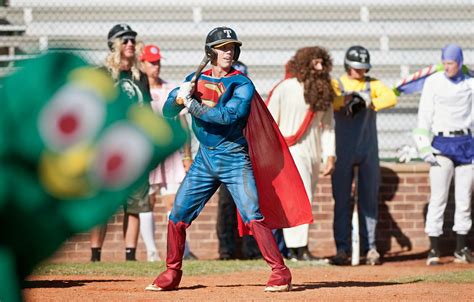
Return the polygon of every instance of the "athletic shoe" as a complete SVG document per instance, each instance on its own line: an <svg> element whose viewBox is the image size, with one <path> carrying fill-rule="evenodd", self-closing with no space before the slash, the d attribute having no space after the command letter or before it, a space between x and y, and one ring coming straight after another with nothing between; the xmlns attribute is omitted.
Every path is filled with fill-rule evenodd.
<svg viewBox="0 0 474 302"><path fill-rule="evenodd" d="M161 260L157 252L158 251L152 251L148 253L147 254L147 261L150 262L154 262L159 261Z"/></svg>
<svg viewBox="0 0 474 302"><path fill-rule="evenodd" d="M349 265L350 263L348 254L343 250L338 250L336 255L332 258L331 263L331 264L336 265Z"/></svg>
<svg viewBox="0 0 474 302"><path fill-rule="evenodd" d="M428 254L428 256L426 264L429 266L439 265L440 263L440 253L438 250L432 249L431 249Z"/></svg>
<svg viewBox="0 0 474 302"><path fill-rule="evenodd" d="M267 292L289 292L291 290L292 286L291 284L287 284L285 285L281 285L267 286L264 291Z"/></svg>
<svg viewBox="0 0 474 302"><path fill-rule="evenodd" d="M302 247L298 248L298 252L297 261L309 261L315 264L328 264L330 263L329 259L327 259L315 256L311 254L308 248L308 246L304 246L306 247Z"/></svg>
<svg viewBox="0 0 474 302"><path fill-rule="evenodd" d="M366 264L369 265L380 265L380 255L375 248L368 250L366 257Z"/></svg>
<svg viewBox="0 0 474 302"><path fill-rule="evenodd" d="M298 260L298 255L297 248L289 248L288 259L289 260L295 262L299 261Z"/></svg>
<svg viewBox="0 0 474 302"><path fill-rule="evenodd" d="M150 291L162 291L164 290L160 287L156 285L152 284L148 285L145 289L145 290Z"/></svg>
<svg viewBox="0 0 474 302"><path fill-rule="evenodd" d="M454 260L455 263L474 263L474 258L471 251L468 247L465 247L459 251L455 251L454 254L455 259Z"/></svg>

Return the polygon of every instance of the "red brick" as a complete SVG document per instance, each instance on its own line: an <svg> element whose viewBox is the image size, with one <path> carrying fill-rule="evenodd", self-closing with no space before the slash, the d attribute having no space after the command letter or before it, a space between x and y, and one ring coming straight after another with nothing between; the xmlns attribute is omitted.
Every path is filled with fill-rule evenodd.
<svg viewBox="0 0 474 302"><path fill-rule="evenodd" d="M332 188L330 187L322 187L321 190L322 193L331 194L332 194Z"/></svg>
<svg viewBox="0 0 474 302"><path fill-rule="evenodd" d="M407 229L415 229L416 223L413 221L398 221L397 224L399 228L404 230Z"/></svg>
<svg viewBox="0 0 474 302"><path fill-rule="evenodd" d="M406 195L406 201L425 201L427 200L427 196L423 194L419 194L415 195L411 194L410 195Z"/></svg>
<svg viewBox="0 0 474 302"><path fill-rule="evenodd" d="M377 232L379 244L390 247L393 252L401 249L394 236L394 231L400 230L404 234L409 237L414 249L426 249L429 244L428 239L424 231L424 214L429 196L428 172L398 172L392 169L389 174L384 168L382 176L380 189L379 210L379 222ZM334 201L332 197L332 190L330 177L321 177L318 185L319 189L314 196L312 205L315 222L310 225L309 238L310 249L318 255L334 255L335 247L332 230ZM217 198L214 194L198 218L187 231L189 243L193 252L201 259L217 259L218 243L215 228L215 223L217 215ZM117 214L110 219L106 240L104 244L102 257L103 261L124 262L124 244L122 230L123 211L118 209ZM90 257L89 238L89 232L76 235L69 239L51 259L51 261L73 261L88 262ZM166 247L167 217L163 199L159 199L155 206L154 213L156 224L155 239L161 257L165 259ZM453 192L449 197L450 201L445 216L445 232L442 243L451 244L455 243L455 238L453 233L450 229L452 225ZM137 257L142 261L146 261L146 251L143 243L140 238L137 253ZM469 240L473 240L474 236L470 235ZM416 171L416 169L411 169L407 171Z"/></svg>
<svg viewBox="0 0 474 302"><path fill-rule="evenodd" d="M418 176L414 177L407 177L406 180L408 184L424 184L428 183L428 177L424 176Z"/></svg>
<svg viewBox="0 0 474 302"><path fill-rule="evenodd" d="M394 194L396 195L383 193L379 195L383 201L404 201L405 199L405 195L403 194Z"/></svg>
<svg viewBox="0 0 474 302"><path fill-rule="evenodd" d="M418 185L417 188L417 192L422 193L430 193L430 186L428 185Z"/></svg>
<svg viewBox="0 0 474 302"><path fill-rule="evenodd" d="M201 223L197 225L198 229L198 230L211 231L216 231L216 224L214 223Z"/></svg>
<svg viewBox="0 0 474 302"><path fill-rule="evenodd" d="M202 233L192 232L194 233L190 233L188 237L190 241L195 240L208 240L212 239L211 233Z"/></svg>
<svg viewBox="0 0 474 302"><path fill-rule="evenodd" d="M415 205L407 203L403 204L396 204L391 208L395 211L414 211L415 209Z"/></svg>
<svg viewBox="0 0 474 302"><path fill-rule="evenodd" d="M411 193L416 191L416 190L419 186L418 187L411 185L400 185L402 186L398 186L397 191L398 192L407 193Z"/></svg>

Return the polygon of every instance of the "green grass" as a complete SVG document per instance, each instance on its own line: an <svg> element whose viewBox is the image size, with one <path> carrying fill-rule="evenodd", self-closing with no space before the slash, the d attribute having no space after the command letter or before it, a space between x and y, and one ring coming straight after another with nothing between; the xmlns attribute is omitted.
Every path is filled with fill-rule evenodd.
<svg viewBox="0 0 474 302"><path fill-rule="evenodd" d="M110 262L88 263L46 263L38 266L31 275L98 275L121 276L154 276L165 268L164 261L154 262L155 263L143 262L124 262L114 263ZM258 270L268 270L268 267L263 260L242 260L220 261L211 260L207 261L198 260L198 261L184 261L183 271L188 275L196 275L223 274L235 272ZM291 262L287 264L291 268L298 268L320 266L325 264L312 263L310 262Z"/></svg>
<svg viewBox="0 0 474 302"><path fill-rule="evenodd" d="M155 263L143 262L111 262L89 263L46 263L41 265L36 268L32 275L85 275L108 276L123 276L146 277L153 277L165 269L164 261L160 261ZM183 271L189 276L194 276L214 274L224 274L236 272L249 271L268 270L268 267L263 260L242 260L220 261L211 260L209 261L198 260L198 261L184 261ZM474 283L474 269L470 269L457 272L448 272L435 274L403 277L388 281L402 284L406 283L429 282L466 283ZM323 266L327 268L337 268L329 265L312 262L287 262L288 266L293 269L298 268L319 267Z"/></svg>
<svg viewBox="0 0 474 302"><path fill-rule="evenodd" d="M431 282L454 283L474 283L474 268L469 270L462 271L456 272L450 272L434 274L417 276L412 276L404 277L391 281L398 283L404 283L427 282Z"/></svg>

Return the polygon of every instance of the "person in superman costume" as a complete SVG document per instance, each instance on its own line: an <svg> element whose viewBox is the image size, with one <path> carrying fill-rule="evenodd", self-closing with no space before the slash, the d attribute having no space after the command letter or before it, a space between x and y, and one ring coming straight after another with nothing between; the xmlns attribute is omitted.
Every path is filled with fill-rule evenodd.
<svg viewBox="0 0 474 302"><path fill-rule="evenodd" d="M190 169L178 190L168 224L166 269L145 289L157 291L178 289L182 274L182 260L186 234L186 230L221 184L225 185L233 197L245 229L251 232L255 238L263 257L273 271L264 290L268 292L281 292L291 290L291 272L285 264L272 235L271 229L298 225L313 222L311 208L302 182L290 153L278 128L250 79L232 67L232 63L238 59L242 42L238 40L235 31L227 27L217 27L209 32L206 39L205 52L211 63L211 68L199 75L196 85L190 83L193 73L188 75L180 87L170 93L163 109L163 116L170 118L175 116L186 107L193 118L192 127L200 144L200 148Z"/></svg>

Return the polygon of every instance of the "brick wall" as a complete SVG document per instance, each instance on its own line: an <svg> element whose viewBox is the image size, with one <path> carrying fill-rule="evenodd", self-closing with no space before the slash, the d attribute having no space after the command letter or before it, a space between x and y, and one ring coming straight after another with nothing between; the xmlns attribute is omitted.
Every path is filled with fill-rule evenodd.
<svg viewBox="0 0 474 302"><path fill-rule="evenodd" d="M380 252L397 252L409 247L416 249L426 249L428 245L428 239L423 231L427 204L429 196L428 166L422 163L408 164L399 164L383 163L381 169L381 182L379 200L379 221L377 231L377 245ZM335 254L335 248L332 229L333 209L333 203L330 177L321 177L312 207L315 223L311 225L309 248L317 255L329 256ZM208 203L200 215L193 223L188 230L188 238L192 250L200 259L214 259L218 257L217 246L218 246L215 225L217 210L217 199L215 195ZM106 239L102 251L102 261L122 261L124 257L124 247L122 233L122 212L110 218ZM51 260L56 262L61 261L88 261L90 257L89 233L79 234L67 241ZM156 224L156 241L161 258L165 258L166 248L166 200L162 199L156 204L154 213ZM451 230L453 224L454 208L453 194L451 191L445 216L444 233L442 240L442 252L452 253L455 245L455 235ZM137 253L138 260L146 260L146 253L143 243L140 238ZM470 231L469 244L474 247L474 232Z"/></svg>

